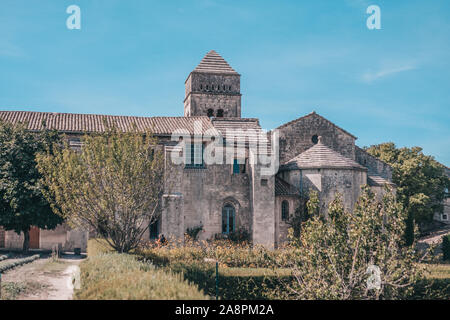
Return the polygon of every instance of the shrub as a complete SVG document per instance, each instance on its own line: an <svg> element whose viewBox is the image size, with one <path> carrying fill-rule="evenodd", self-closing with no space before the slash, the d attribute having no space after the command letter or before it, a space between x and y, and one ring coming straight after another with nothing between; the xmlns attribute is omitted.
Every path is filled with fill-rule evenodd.
<svg viewBox="0 0 450 320"><path fill-rule="evenodd" d="M186 233L187 236L189 240L196 241L198 238L198 234L203 230L203 226L201 225L199 226L194 227L190 228L187 228Z"/></svg>
<svg viewBox="0 0 450 320"><path fill-rule="evenodd" d="M450 235L446 235L445 237L444 235L442 242L443 260L445 261L450 260Z"/></svg>
<svg viewBox="0 0 450 320"><path fill-rule="evenodd" d="M148 300L159 299L163 300L180 299L208 299L205 295L199 291L197 287L183 280L182 276L161 270L157 270L150 264L138 261L134 256L128 254L108 253L102 253L90 257L80 265L81 273L81 289L75 291L75 299L88 300Z"/></svg>
<svg viewBox="0 0 450 320"><path fill-rule="evenodd" d="M151 261L158 266L163 266L179 262L188 263L201 262L205 259L212 259L218 261L221 266L230 267L272 268L288 266L295 249L288 247L275 250L268 250L261 246L252 246L247 243L237 244L227 240L217 240L213 242L202 241L194 243L192 242L187 243L183 246L176 242L169 241L168 245L161 247L142 246L136 252L140 257Z"/></svg>
<svg viewBox="0 0 450 320"><path fill-rule="evenodd" d="M88 242L87 253L88 257L95 256L103 253L107 253L115 250L103 239L89 239Z"/></svg>
<svg viewBox="0 0 450 320"><path fill-rule="evenodd" d="M32 256L20 259L13 261L7 261L5 262L0 264L0 273L1 273L14 268L34 261L40 258L40 256L38 255L34 255Z"/></svg>
<svg viewBox="0 0 450 320"><path fill-rule="evenodd" d="M1 255L0 257L0 261L1 261L5 260L9 258L9 255Z"/></svg>
<svg viewBox="0 0 450 320"><path fill-rule="evenodd" d="M269 269L257 268L219 268L218 285L218 298L226 300L236 300L240 299L247 300L261 300L276 299L280 297L279 290L283 287L281 284L286 281L293 282L293 278L289 270L283 270L277 271ZM182 274L185 280L194 283L208 295L214 297L216 294L216 281L215 264L207 263L195 262L190 264L180 263L176 263L166 268L172 271Z"/></svg>

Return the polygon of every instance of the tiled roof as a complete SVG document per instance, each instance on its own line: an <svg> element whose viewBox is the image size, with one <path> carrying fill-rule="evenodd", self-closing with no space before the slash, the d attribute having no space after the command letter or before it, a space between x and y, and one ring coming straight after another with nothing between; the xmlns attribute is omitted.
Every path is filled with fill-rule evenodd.
<svg viewBox="0 0 450 320"><path fill-rule="evenodd" d="M267 146L269 150L258 150L259 153L266 154L264 153L270 154L270 141L266 132L263 131L259 124L259 120L254 118L212 118L211 120L214 126L223 136L226 140L231 141L232 138L237 142L241 142L246 144L251 143L257 144L262 138L266 139Z"/></svg>
<svg viewBox="0 0 450 320"><path fill-rule="evenodd" d="M298 189L294 186L282 179L276 176L275 181L275 194L276 196L285 195L298 195L300 194Z"/></svg>
<svg viewBox="0 0 450 320"><path fill-rule="evenodd" d="M207 53L205 57L201 60L200 64L195 68L193 72L212 73L219 73L232 74L239 75L218 53L212 50Z"/></svg>
<svg viewBox="0 0 450 320"><path fill-rule="evenodd" d="M0 119L9 122L16 123L20 122L27 123L27 128L33 131L42 130L44 127L43 123L45 122L46 127L50 129L55 129L61 132L67 133L94 132L101 132L106 129L105 124L110 125L114 125L119 129L123 131L133 130L134 126L140 131L152 130L153 134L164 135L170 135L177 129L187 129L192 135L194 132L194 123L201 124L202 133L214 127L208 117L143 117L121 116L83 114L55 113L18 111L0 111Z"/></svg>
<svg viewBox="0 0 450 320"><path fill-rule="evenodd" d="M300 169L317 169L321 168L328 169L349 169L368 170L359 164L355 161L342 155L326 146L322 142L320 136L317 144L287 162L286 165L288 167L292 167Z"/></svg>
<svg viewBox="0 0 450 320"><path fill-rule="evenodd" d="M383 186L386 184L391 185L389 186L394 186L395 184L382 177L378 175L368 175L367 177L367 181L369 186Z"/></svg>
<svg viewBox="0 0 450 320"><path fill-rule="evenodd" d="M302 117L301 117L288 122L278 127L277 129L280 129L292 124L303 119L308 117L315 116L321 118L321 119L326 121L336 128L349 135L355 139L357 139L357 137L340 127L335 124L334 123L318 114L314 111Z"/></svg>

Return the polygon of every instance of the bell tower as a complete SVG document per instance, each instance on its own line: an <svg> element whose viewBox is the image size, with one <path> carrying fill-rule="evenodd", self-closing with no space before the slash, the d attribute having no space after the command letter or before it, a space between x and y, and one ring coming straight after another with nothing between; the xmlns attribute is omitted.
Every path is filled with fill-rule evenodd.
<svg viewBox="0 0 450 320"><path fill-rule="evenodd" d="M206 54L199 64L189 75L185 83L184 116L235 117L241 117L240 75L216 52L213 50Z"/></svg>

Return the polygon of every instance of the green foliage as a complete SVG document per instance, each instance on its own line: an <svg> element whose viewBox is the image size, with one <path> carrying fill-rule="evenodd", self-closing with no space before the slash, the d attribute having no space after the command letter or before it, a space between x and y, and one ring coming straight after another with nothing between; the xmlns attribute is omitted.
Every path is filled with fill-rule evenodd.
<svg viewBox="0 0 450 320"><path fill-rule="evenodd" d="M286 266L293 256L293 250L289 248L285 248L276 250L269 250L261 246L252 246L246 243L239 244L229 241L217 241L210 243L205 241L194 243L187 243L184 245L170 240L167 245L159 248L153 247L141 247L136 250L136 254L158 266L165 266L178 263L203 263L204 259L218 261L221 267L235 268L238 267L263 268L274 268Z"/></svg>
<svg viewBox="0 0 450 320"><path fill-rule="evenodd" d="M218 285L218 294L220 299L227 300L237 300L241 299L248 300L261 300L274 299L278 298L278 291L284 281L291 282L293 278L289 270L281 273L275 271L271 269L237 268L219 268ZM183 274L184 278L190 282L194 283L207 294L213 298L216 294L216 276L214 263L197 262L185 263L179 262L171 265L165 269L178 273Z"/></svg>
<svg viewBox="0 0 450 320"><path fill-rule="evenodd" d="M303 195L299 197L299 206L295 209L294 214L290 216L288 223L292 229L293 235L294 238L298 238L301 232L301 228L304 222L305 222L313 215L319 215L319 203L318 192L312 189L309 192L308 196Z"/></svg>
<svg viewBox="0 0 450 320"><path fill-rule="evenodd" d="M29 230L32 225L44 229L52 229L62 222L61 218L53 213L49 204L43 194L45 187L40 184L41 176L36 166L36 154L45 151L52 155L52 144L60 141L58 134L54 131L44 130L39 133L34 133L27 130L24 124L14 125L0 120L0 225L7 230L13 230L17 233L24 232L24 240L23 249L27 252L29 244Z"/></svg>
<svg viewBox="0 0 450 320"><path fill-rule="evenodd" d="M203 300L208 298L198 290L196 286L184 281L181 275L156 269L148 263L137 261L135 257L129 254L109 253L100 253L90 257L80 265L81 273L81 288L75 291L75 299L84 300L176 300L185 299Z"/></svg>
<svg viewBox="0 0 450 320"><path fill-rule="evenodd" d="M203 226L201 225L198 226L190 228L187 228L186 233L187 237L191 240L196 241L198 238L199 233L203 230Z"/></svg>
<svg viewBox="0 0 450 320"><path fill-rule="evenodd" d="M442 244L443 260L445 261L449 261L450 259L450 235L445 235L442 240Z"/></svg>
<svg viewBox="0 0 450 320"><path fill-rule="evenodd" d="M105 133L86 135L82 138L83 146L80 152L71 150L67 145L63 148L56 148L54 154L48 153L37 156L38 167L44 178L43 183L47 186L49 191L46 195L51 202L54 210L72 225L92 229L107 242L118 252L128 252L137 246L143 235L150 225L158 216L163 188L163 158L162 153L158 147L156 138L149 132L143 133L135 131L123 132L115 128L110 128Z"/></svg>
<svg viewBox="0 0 450 320"><path fill-rule="evenodd" d="M375 197L368 187L364 187L352 214L345 211L340 194L329 205L327 218L315 215L304 224L300 239L293 239L293 245L298 248L292 267L297 281L287 287L286 292L295 292L297 297L301 299L392 299L405 297L412 292L414 283L423 276L422 268L418 265L416 253L413 248L399 246L404 229L406 216L400 204L395 201L394 195L390 192L386 192L382 202L376 201ZM370 289L367 282L369 277L368 269L371 265L379 267L381 280L379 289Z"/></svg>
<svg viewBox="0 0 450 320"><path fill-rule="evenodd" d="M412 243L412 239L414 235L414 221L421 226L425 225L431 221L435 212L442 212L443 208L443 202L445 194L444 190L450 187L450 180L445 173L444 167L431 156L423 155L421 147L405 148L397 148L394 143L385 143L373 146L365 150L370 154L391 165L393 169L393 181L397 186L397 197L407 211L409 216L407 234L408 245Z"/></svg>

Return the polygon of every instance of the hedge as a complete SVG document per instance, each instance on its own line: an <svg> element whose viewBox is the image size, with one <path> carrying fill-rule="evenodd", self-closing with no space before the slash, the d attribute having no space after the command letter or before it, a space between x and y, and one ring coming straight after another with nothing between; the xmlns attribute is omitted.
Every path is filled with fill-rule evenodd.
<svg viewBox="0 0 450 320"><path fill-rule="evenodd" d="M0 257L0 261L1 261L5 260L9 258L9 255L1 255Z"/></svg>
<svg viewBox="0 0 450 320"><path fill-rule="evenodd" d="M218 279L218 298L225 300L263 300L278 299L286 284L294 280L292 274L289 270L285 269L247 268L219 268ZM175 263L163 268L183 275L185 280L194 283L207 294L215 297L216 293L216 277L215 264L199 263L191 263L187 264L181 263Z"/></svg>
<svg viewBox="0 0 450 320"><path fill-rule="evenodd" d="M0 273L4 272L8 270L34 261L40 258L40 256L38 255L34 255L29 257L16 260L11 262L7 261L4 263L0 264Z"/></svg>
<svg viewBox="0 0 450 320"><path fill-rule="evenodd" d="M446 235L445 237L444 235L442 242L443 260L446 261L450 260L450 235Z"/></svg>

